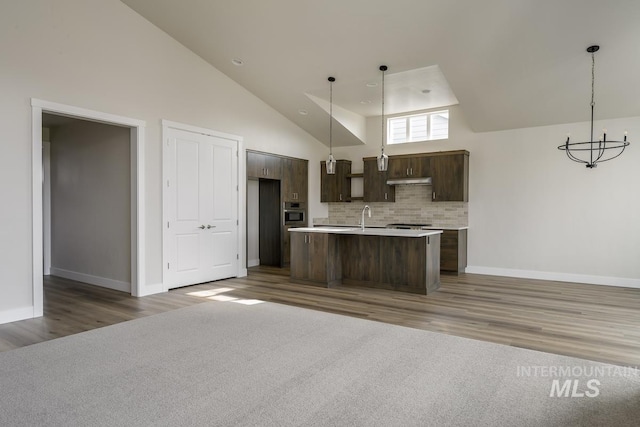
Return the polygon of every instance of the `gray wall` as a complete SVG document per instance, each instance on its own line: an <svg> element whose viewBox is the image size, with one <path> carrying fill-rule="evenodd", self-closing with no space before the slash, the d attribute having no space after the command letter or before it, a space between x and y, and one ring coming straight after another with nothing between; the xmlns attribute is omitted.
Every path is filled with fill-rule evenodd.
<svg viewBox="0 0 640 427"><path fill-rule="evenodd" d="M126 128L78 120L51 129L51 200L52 274L63 275L67 272L94 277L99 282L119 282L130 285L131 270L130 223L131 212L130 173L130 130Z"/></svg>

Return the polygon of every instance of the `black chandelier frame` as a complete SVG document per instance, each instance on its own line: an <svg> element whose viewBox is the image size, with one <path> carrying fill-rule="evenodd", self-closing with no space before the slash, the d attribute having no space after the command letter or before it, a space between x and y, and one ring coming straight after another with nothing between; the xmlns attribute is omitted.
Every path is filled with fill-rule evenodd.
<svg viewBox="0 0 640 427"><path fill-rule="evenodd" d="M621 155L630 143L627 139L626 131L622 141L611 140L607 141L606 129L604 130L602 138L598 141L594 141L594 109L595 105L594 98L595 66L595 54L599 49L599 45L594 45L587 48L587 52L591 53L592 59L591 111L590 134L590 141L578 142L570 142L570 136L568 136L564 144L558 146L558 149L565 151L569 159L576 162L585 164L587 168L591 169L596 168L598 163L615 159ZM589 152L588 160L583 159L578 154L584 152ZM619 150L617 153L611 150Z"/></svg>

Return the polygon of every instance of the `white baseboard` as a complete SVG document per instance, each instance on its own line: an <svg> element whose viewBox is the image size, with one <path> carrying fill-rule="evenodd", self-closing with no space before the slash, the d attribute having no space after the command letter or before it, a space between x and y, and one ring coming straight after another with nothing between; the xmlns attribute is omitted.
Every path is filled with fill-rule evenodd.
<svg viewBox="0 0 640 427"><path fill-rule="evenodd" d="M252 260L248 260L247 263L247 267L252 267L260 265L260 260L258 259L254 259Z"/></svg>
<svg viewBox="0 0 640 427"><path fill-rule="evenodd" d="M105 278L77 272L51 267L51 275L57 276L68 279L90 284L107 288L124 292L131 293L131 284L126 282Z"/></svg>
<svg viewBox="0 0 640 427"><path fill-rule="evenodd" d="M601 285L634 288L640 288L640 279L634 279L615 277L599 276L564 273L524 270L500 268L476 266L466 266L465 273L501 276L522 278L555 281Z"/></svg>
<svg viewBox="0 0 640 427"><path fill-rule="evenodd" d="M16 309L12 309L3 311L0 311L0 324L8 323L22 320L29 319L34 317L34 307L30 306Z"/></svg>
<svg viewBox="0 0 640 427"><path fill-rule="evenodd" d="M236 277L246 277L248 274L248 272L246 268L240 268L238 272L238 276Z"/></svg>

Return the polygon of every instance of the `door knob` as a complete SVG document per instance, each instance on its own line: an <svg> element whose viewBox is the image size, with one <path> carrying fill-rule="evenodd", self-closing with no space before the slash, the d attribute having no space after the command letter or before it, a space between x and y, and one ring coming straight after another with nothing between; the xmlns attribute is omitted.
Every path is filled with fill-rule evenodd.
<svg viewBox="0 0 640 427"><path fill-rule="evenodd" d="M203 225L202 225L197 228L204 229L205 229L205 226Z"/></svg>
<svg viewBox="0 0 640 427"><path fill-rule="evenodd" d="M215 228L215 226L209 225L208 224L206 228L208 229Z"/></svg>

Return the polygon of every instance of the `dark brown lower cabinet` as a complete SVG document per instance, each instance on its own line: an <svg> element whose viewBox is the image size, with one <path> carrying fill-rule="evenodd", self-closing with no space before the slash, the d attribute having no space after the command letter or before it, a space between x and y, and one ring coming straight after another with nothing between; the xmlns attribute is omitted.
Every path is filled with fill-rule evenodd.
<svg viewBox="0 0 640 427"><path fill-rule="evenodd" d="M339 284L387 289L413 293L428 294L440 287L440 234L417 238L407 237L378 236L292 232L291 237L291 278L296 281L331 286Z"/></svg>
<svg viewBox="0 0 640 427"><path fill-rule="evenodd" d="M441 241L440 256L440 267L441 271L459 273L464 272L467 265L467 229L461 230L443 230Z"/></svg>
<svg viewBox="0 0 640 427"><path fill-rule="evenodd" d="M292 279L331 286L337 284L341 275L341 265L339 261L339 248L337 236L333 234L321 233L290 232L291 257L290 262L290 274Z"/></svg>

